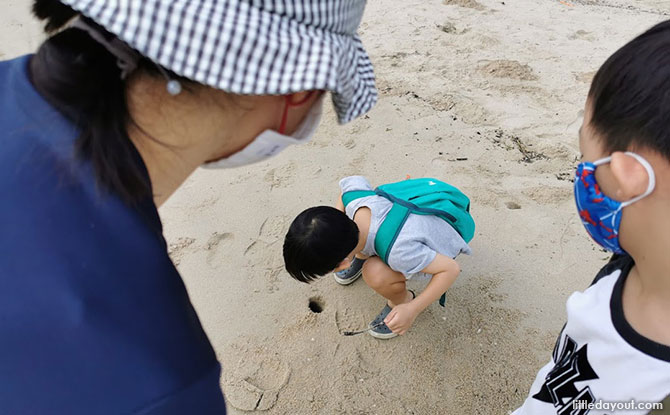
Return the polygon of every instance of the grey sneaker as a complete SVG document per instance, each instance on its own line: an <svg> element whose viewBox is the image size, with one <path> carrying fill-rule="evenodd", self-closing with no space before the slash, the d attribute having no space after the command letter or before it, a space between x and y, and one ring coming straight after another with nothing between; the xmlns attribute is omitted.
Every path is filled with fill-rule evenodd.
<svg viewBox="0 0 670 415"><path fill-rule="evenodd" d="M334 278L337 283L343 285L348 285L352 283L358 279L362 274L362 268L365 260L354 257L354 259L350 267L344 270L335 273Z"/></svg>
<svg viewBox="0 0 670 415"><path fill-rule="evenodd" d="M388 304L387 304L372 322L370 322L368 327L370 328L369 334L376 338L381 339L389 339L398 336L398 334L392 332L384 322L383 322L392 309ZM414 299L417 295L411 290L409 291Z"/></svg>
<svg viewBox="0 0 670 415"><path fill-rule="evenodd" d="M397 334L393 333L383 321L391 311L391 307L387 304L372 322L368 323L371 329L368 333L376 338L383 339L389 339L397 336Z"/></svg>

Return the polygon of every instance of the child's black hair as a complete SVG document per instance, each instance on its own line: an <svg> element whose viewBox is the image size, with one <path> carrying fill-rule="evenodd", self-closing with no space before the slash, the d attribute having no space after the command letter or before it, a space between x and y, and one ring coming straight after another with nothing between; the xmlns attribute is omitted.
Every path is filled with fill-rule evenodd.
<svg viewBox="0 0 670 415"><path fill-rule="evenodd" d="M621 48L605 62L594 77L589 94L592 112L590 124L594 127L607 152L624 151L636 146L656 151L670 161L670 20L656 25Z"/></svg>
<svg viewBox="0 0 670 415"><path fill-rule="evenodd" d="M283 249L283 253L286 269L291 276L299 281L308 283L333 270L353 251L358 243L359 230L354 221L341 211L332 207L324 206L318 206L307 209L297 216L291 225L285 238Z"/></svg>

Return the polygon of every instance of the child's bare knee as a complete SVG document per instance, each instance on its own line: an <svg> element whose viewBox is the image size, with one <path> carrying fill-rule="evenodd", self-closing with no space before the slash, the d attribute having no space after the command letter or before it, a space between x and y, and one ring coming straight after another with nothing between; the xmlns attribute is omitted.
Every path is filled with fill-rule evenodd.
<svg viewBox="0 0 670 415"><path fill-rule="evenodd" d="M382 286L385 282L384 274L385 274L387 266L377 257L374 257L369 259L364 263L362 271L364 279L369 286L373 288Z"/></svg>

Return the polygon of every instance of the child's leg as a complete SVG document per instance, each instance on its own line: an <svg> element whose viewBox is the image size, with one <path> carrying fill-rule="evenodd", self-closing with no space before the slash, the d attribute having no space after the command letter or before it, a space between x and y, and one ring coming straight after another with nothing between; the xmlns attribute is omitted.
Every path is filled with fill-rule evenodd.
<svg viewBox="0 0 670 415"><path fill-rule="evenodd" d="M371 257L364 263L362 272L364 281L378 293L388 300L389 306L393 307L411 300L412 296L406 289L406 279L403 274L393 270L378 257Z"/></svg>

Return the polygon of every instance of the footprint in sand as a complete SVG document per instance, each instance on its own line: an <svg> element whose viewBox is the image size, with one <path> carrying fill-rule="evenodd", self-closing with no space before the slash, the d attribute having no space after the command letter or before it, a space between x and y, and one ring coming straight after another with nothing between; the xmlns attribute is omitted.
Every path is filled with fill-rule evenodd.
<svg viewBox="0 0 670 415"><path fill-rule="evenodd" d="M341 363L343 371L341 376L344 378L352 378L358 380L360 383L360 379L367 380L378 376L381 370L378 365L374 362L374 358L365 357L358 349L354 348L343 352L341 357L342 363ZM358 388L362 388L360 384L355 387Z"/></svg>
<svg viewBox="0 0 670 415"><path fill-rule="evenodd" d="M498 209L502 200L511 196L507 193L502 191L490 190L486 192L478 192L471 195L471 201L475 204L482 205Z"/></svg>
<svg viewBox="0 0 670 415"><path fill-rule="evenodd" d="M596 73L596 71L590 71L588 72L574 73L574 76L577 81L585 83L591 83Z"/></svg>
<svg viewBox="0 0 670 415"><path fill-rule="evenodd" d="M252 260L256 259L267 253L270 247L274 245L278 242L283 239L283 236L287 229L287 218L283 216L274 216L266 219L261 225L258 232L258 236L248 245L244 252L244 256L248 257Z"/></svg>
<svg viewBox="0 0 670 415"><path fill-rule="evenodd" d="M271 190L275 188L282 188L286 187L290 185L294 182L296 176L294 173L296 169L296 164L293 162L289 162L289 163L279 167L270 170L265 174L264 180L268 183L270 183Z"/></svg>
<svg viewBox="0 0 670 415"><path fill-rule="evenodd" d="M434 110L444 112L452 111L456 116L453 121L460 120L465 123L473 125L491 125L493 118L484 108L469 98L458 94L437 93L424 98L414 97L428 104Z"/></svg>
<svg viewBox="0 0 670 415"><path fill-rule="evenodd" d="M363 329L367 327L367 323L360 314L355 313L349 308L345 308L336 310L335 315L335 321L339 332L342 333L346 331L357 331Z"/></svg>
<svg viewBox="0 0 670 415"><path fill-rule="evenodd" d="M448 21L443 24L438 24L437 27L440 30L445 33L457 35L461 35L466 33L470 31L470 28L465 28L461 30L458 29L455 24L449 21Z"/></svg>
<svg viewBox="0 0 670 415"><path fill-rule="evenodd" d="M269 268L265 268L264 273L263 280L265 281L268 292L272 293L279 290L279 276L284 272L284 268L283 263Z"/></svg>
<svg viewBox="0 0 670 415"><path fill-rule="evenodd" d="M485 64L479 67L479 71L483 74L491 77L512 79L530 81L538 80L538 77L530 66L526 64L521 64L520 62L511 60L495 60L493 61L485 61Z"/></svg>
<svg viewBox="0 0 670 415"><path fill-rule="evenodd" d="M244 256L247 258L248 266L253 269L252 273L261 277L266 284L267 288L270 293L277 291L279 288L279 279L281 274L284 270L283 258L277 243L282 241L287 228L287 217L283 216L274 216L266 219L261 225L259 229L258 235L247 247L244 252Z"/></svg>
<svg viewBox="0 0 670 415"><path fill-rule="evenodd" d="M543 205L558 204L572 200L573 196L572 189L568 186L555 187L545 186L541 186L537 187L525 188L522 192L525 196L537 203Z"/></svg>
<svg viewBox="0 0 670 415"><path fill-rule="evenodd" d="M443 4L448 5L453 5L462 7L467 8L471 8L477 10L484 10L485 8L483 5L475 0L443 0Z"/></svg>
<svg viewBox="0 0 670 415"><path fill-rule="evenodd" d="M259 348L250 349L246 346L233 345L231 350L225 353L223 361L224 368L222 382L224 393L229 403L237 409L245 411L260 411L267 410L273 407L277 401L280 392L289 381L291 370L288 364L283 361L278 357L271 354L266 350Z"/></svg>
<svg viewBox="0 0 670 415"><path fill-rule="evenodd" d="M184 256L188 251L190 246L195 242L194 238L185 237L181 237L174 242L169 244L168 249L168 253L173 262L175 266L179 265L181 261Z"/></svg>
<svg viewBox="0 0 670 415"><path fill-rule="evenodd" d="M449 111L456 106L459 102L458 98L453 95L449 94L442 93L438 93L428 97L428 98L423 101L427 102L435 111Z"/></svg>
<svg viewBox="0 0 670 415"><path fill-rule="evenodd" d="M363 165L366 160L366 154L362 153L353 158L349 163L349 167L350 166L352 171L356 171L361 170Z"/></svg>
<svg viewBox="0 0 670 415"><path fill-rule="evenodd" d="M521 209L521 205L518 203L514 201L509 201L505 203L506 208L512 210L517 210Z"/></svg>
<svg viewBox="0 0 670 415"><path fill-rule="evenodd" d="M210 237L204 249L208 252L206 260L208 265L213 266L217 266L217 258L221 258L218 253L222 246L228 245L235 236L231 233L224 233L214 232Z"/></svg>
<svg viewBox="0 0 670 415"><path fill-rule="evenodd" d="M597 40L595 35L590 32L583 30L577 30L574 34L570 35L569 38L571 40L577 40L577 39L590 41L592 42Z"/></svg>

